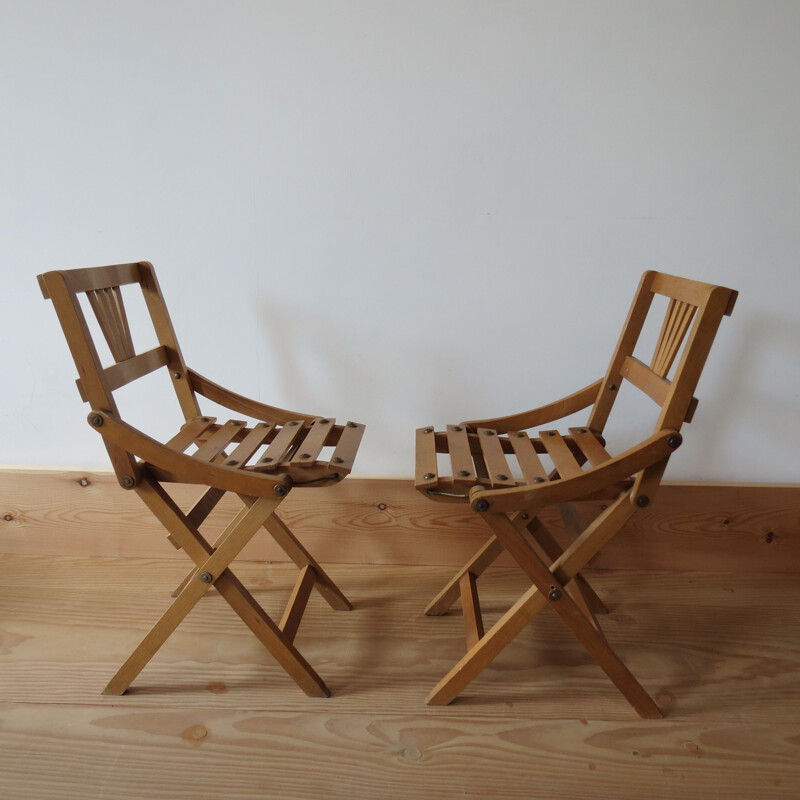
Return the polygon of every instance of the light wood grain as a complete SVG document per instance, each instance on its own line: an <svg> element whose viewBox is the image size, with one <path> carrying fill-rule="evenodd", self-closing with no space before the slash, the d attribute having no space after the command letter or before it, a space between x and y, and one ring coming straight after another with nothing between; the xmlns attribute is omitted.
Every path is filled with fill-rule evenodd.
<svg viewBox="0 0 800 800"><path fill-rule="evenodd" d="M651 506L640 511L593 563L597 568L796 573L800 570L800 485L666 483ZM281 506L281 516L319 561L332 563L435 564L461 566L480 548L490 535L483 522L462 503L433 503L414 490L411 479L350 478L338 485L314 490L312 498L300 492L291 493ZM0 553L180 558L139 500L131 493L120 491L111 472L103 470L0 467ZM253 560L285 561L288 556L267 536L257 536L242 555ZM209 538L213 539L241 508L238 499L225 497L206 524ZM202 494L199 487L175 486L175 496L185 510ZM542 519L563 543L567 543L558 513L551 510ZM579 504L587 521L600 512L601 502Z"/></svg>
<svg viewBox="0 0 800 800"><path fill-rule="evenodd" d="M305 653L323 661L333 697L313 700L286 688L286 677L218 595L204 597L202 614L191 614L123 698L102 696L98 690L169 600L168 593L183 573L182 561L8 555L0 557L0 796L14 800L72 800L109 797L141 800L363 798L454 798L636 798L714 797L718 800L794 799L800 790L800 587L794 575L595 571L591 579L611 607L604 624L608 637L665 709L665 720L641 722L552 612L543 613L455 703L442 709L423 706L424 694L464 645L461 613L430 619L421 614L425 603L452 570L440 567L331 565L331 574L353 596L354 612L333 615L323 599L312 594L297 638ZM266 607L278 614L290 592L295 566L243 563L236 573ZM518 569L492 567L481 578L492 600L482 610L491 624L528 581Z"/></svg>

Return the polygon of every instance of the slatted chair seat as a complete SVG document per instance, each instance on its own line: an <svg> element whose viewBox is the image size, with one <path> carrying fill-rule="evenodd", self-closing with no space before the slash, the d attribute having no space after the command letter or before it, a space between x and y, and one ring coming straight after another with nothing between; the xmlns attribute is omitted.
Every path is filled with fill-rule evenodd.
<svg viewBox="0 0 800 800"><path fill-rule="evenodd" d="M107 685L104 693L122 694L204 594L214 586L282 667L308 695L329 696L329 688L293 644L311 592L315 590L336 610L350 610L351 603L280 518L276 510L291 491L331 485L351 472L365 426L352 422L338 426L332 418L288 411L238 395L186 367L151 263L143 262L102 267L50 272L38 277L44 296L52 300L79 373L78 388L83 400L91 405L88 422L102 437L121 486L138 494L166 530L168 540L194 562L194 568L173 594L173 603ZM234 575L229 565L262 526L299 568L299 575L280 622L275 623ZM185 423L169 439L161 442L124 420L116 403L115 391L163 367L168 370ZM159 344L143 352L136 353L121 289L127 285L140 288ZM199 529L228 491L238 495L243 508L212 545ZM198 484L207 488L191 509L181 510L163 486L172 483ZM80 300L85 295L114 363L102 362ZM243 417L221 421L200 412L199 395Z"/></svg>
<svg viewBox="0 0 800 800"><path fill-rule="evenodd" d="M722 317L731 314L738 293L729 289L652 271L643 275L605 377L556 402L516 415L463 422L439 432L428 426L416 430L415 488L434 501L465 503L486 522L492 536L431 602L425 612L430 615L443 615L460 597L463 608L467 653L430 693L427 702L440 705L452 702L546 605L554 609L642 717L659 717L662 712L607 643L596 616L609 612L581 571L637 510L647 506L656 494L670 455L682 444L681 426L691 421L698 404L694 393ZM653 434L617 454L606 443L603 433L623 381L631 383L659 408ZM486 632L482 622L477 580L506 550L531 580L531 588ZM657 295L669 299L650 363L643 361L634 353ZM538 516L546 507L556 507L573 541L564 549ZM587 524L575 504L604 498L603 512ZM589 408L587 424L560 432L552 424Z"/></svg>

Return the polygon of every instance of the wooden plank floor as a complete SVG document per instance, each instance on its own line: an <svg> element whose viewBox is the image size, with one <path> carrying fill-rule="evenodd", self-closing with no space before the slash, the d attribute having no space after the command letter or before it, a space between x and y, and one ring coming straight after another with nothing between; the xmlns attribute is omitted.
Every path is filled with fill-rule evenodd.
<svg viewBox="0 0 800 800"><path fill-rule="evenodd" d="M183 565L171 560L55 557L0 555L0 796L6 800L97 798L178 799L437 798L797 798L800 794L800 587L796 576L642 572L595 572L593 582L612 610L604 625L608 638L667 714L663 721L641 721L552 613L545 611L449 708L425 707L425 694L464 652L460 611L435 619L420 611L449 575L449 568L333 565L329 570L355 604L353 612L334 612L314 596L296 642L333 691L331 699L309 699L300 692L217 595L206 596L123 697L103 697L100 690L169 602L169 593L183 576ZM272 615L279 616L296 574L291 566L244 563L237 572ZM491 623L526 585L513 568L501 568L480 579L487 623Z"/></svg>

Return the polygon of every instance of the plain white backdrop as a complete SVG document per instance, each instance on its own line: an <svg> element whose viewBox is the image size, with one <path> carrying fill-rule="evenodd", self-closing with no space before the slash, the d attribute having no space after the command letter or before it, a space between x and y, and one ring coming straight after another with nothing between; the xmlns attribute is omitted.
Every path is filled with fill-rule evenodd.
<svg viewBox="0 0 800 800"><path fill-rule="evenodd" d="M741 293L734 317L725 320L699 389L700 407L667 477L673 479L800 482L800 316L800 4L794 0L421 1L177 0L22 2L0 1L0 267L3 279L0 461L10 464L107 466L105 454L74 388L75 373L52 309L40 296L35 276L45 270L147 259L155 263L188 364L217 381L267 402L368 423L356 474L411 475L415 427L522 410L559 397L602 375L642 270L653 268L734 287ZM156 432L172 424L159 403L139 396L131 401L143 427Z"/></svg>

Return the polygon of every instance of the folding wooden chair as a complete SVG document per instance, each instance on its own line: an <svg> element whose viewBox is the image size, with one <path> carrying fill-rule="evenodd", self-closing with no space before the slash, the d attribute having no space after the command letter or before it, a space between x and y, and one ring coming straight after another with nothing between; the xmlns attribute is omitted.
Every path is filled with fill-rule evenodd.
<svg viewBox="0 0 800 800"><path fill-rule="evenodd" d="M292 643L313 588L336 610L351 609L349 601L278 516L277 508L292 490L331 485L350 473L364 427L352 422L337 426L332 419L275 408L235 394L186 367L151 263L137 263L51 272L38 276L43 295L53 302L79 374L78 386L82 399L92 407L87 421L103 438L121 487L135 491L165 528L170 542L189 556L195 567L176 593L176 599L105 688L105 694L122 694L186 615L213 586L300 687L310 696L330 696L325 684ZM232 573L230 563L262 526L301 570L281 621L276 624ZM185 422L168 442L157 441L122 419L114 399L115 390L162 367L167 367ZM155 330L158 346L136 354L120 287L138 284ZM244 507L211 546L198 529L227 491L238 495ZM192 510L182 511L163 487L169 483L197 484L206 488ZM80 299L85 294L111 354L114 363L103 366ZM197 394L235 413L259 420L256 425L239 418L223 422L201 414ZM320 460L323 448L332 451L329 461Z"/></svg>
<svg viewBox="0 0 800 800"><path fill-rule="evenodd" d="M513 416L464 422L437 433L431 426L417 429L416 488L436 501L464 502L490 526L491 538L441 591L425 611L430 615L441 615L460 597L466 626L467 653L430 693L428 702L437 706L450 703L546 605L553 608L642 717L661 717L660 710L608 644L595 617L607 610L580 571L638 510L652 502L671 454L681 443L680 426L690 420L698 403L693 395L721 319L732 312L737 292L652 271L644 273L605 377L554 403ZM660 409L652 435L616 456L609 454L602 434L624 379L645 393ZM476 581L503 551L508 551L533 584L490 630L484 633ZM656 294L669 298L663 323L649 366L633 354ZM564 549L537 516L547 506L557 506L567 529L577 537ZM573 503L603 497L608 506L586 527ZM549 427L551 423L590 407L585 427L571 427L565 434ZM452 475L439 475L437 454L448 454ZM549 426L532 437L525 430Z"/></svg>

